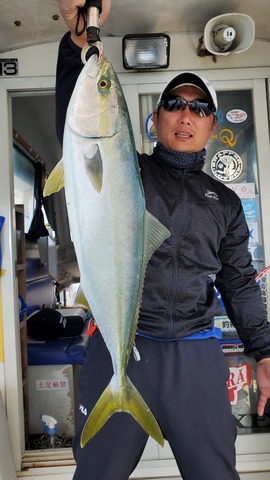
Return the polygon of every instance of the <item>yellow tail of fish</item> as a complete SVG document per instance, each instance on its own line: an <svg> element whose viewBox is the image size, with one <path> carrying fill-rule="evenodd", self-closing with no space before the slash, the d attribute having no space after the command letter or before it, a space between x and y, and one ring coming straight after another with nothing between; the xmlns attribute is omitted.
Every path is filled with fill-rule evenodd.
<svg viewBox="0 0 270 480"><path fill-rule="evenodd" d="M146 432L158 442L162 447L164 444L164 439L159 426L155 418L138 391L127 376L123 377L121 388L115 388L117 384L117 378L114 374L109 384L103 392L89 416L84 427L81 437L81 447L84 447L87 442L97 433L111 416L117 412L125 412L130 413Z"/></svg>

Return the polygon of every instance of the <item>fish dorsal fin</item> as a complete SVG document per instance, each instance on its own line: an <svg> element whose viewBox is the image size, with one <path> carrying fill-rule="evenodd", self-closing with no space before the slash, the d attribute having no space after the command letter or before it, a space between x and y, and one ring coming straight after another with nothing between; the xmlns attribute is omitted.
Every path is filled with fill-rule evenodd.
<svg viewBox="0 0 270 480"><path fill-rule="evenodd" d="M169 230L155 217L150 213L146 210L145 219L145 239L144 260L145 268L150 258L154 252L164 241L166 239L170 236Z"/></svg>
<svg viewBox="0 0 270 480"><path fill-rule="evenodd" d="M103 164L100 152L99 146L96 144L92 144L87 152L84 152L85 162L86 171L93 187L98 193L101 191L103 179Z"/></svg>
<svg viewBox="0 0 270 480"><path fill-rule="evenodd" d="M45 185L43 193L44 196L48 196L60 190L64 187L64 177L63 160L61 159L51 172L45 184Z"/></svg>

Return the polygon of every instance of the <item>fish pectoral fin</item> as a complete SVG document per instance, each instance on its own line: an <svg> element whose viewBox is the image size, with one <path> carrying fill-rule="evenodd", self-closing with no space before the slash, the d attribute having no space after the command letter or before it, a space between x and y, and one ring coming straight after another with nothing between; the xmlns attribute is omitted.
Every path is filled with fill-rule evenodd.
<svg viewBox="0 0 270 480"><path fill-rule="evenodd" d="M100 152L99 146L96 144L92 144L90 149L86 152L84 152L85 164L87 174L90 180L93 187L98 193L101 191L103 178L103 165L102 158Z"/></svg>
<svg viewBox="0 0 270 480"><path fill-rule="evenodd" d="M44 191L43 189L43 194L44 196L48 196L60 190L64 187L64 177L63 160L61 159L60 161L55 167L50 174L45 184Z"/></svg>
<svg viewBox="0 0 270 480"><path fill-rule="evenodd" d="M166 239L170 237L170 231L155 217L150 213L146 210L145 223L145 241L144 260L146 265L154 252L164 241Z"/></svg>
<svg viewBox="0 0 270 480"><path fill-rule="evenodd" d="M81 437L81 447L83 448L88 441L97 433L111 416L117 412L125 412L131 414L134 418L150 436L152 436L162 447L164 444L164 439L158 423L136 388L127 376L125 378L123 383L116 389L116 375L114 375L109 384L103 392L89 416L84 427Z"/></svg>
<svg viewBox="0 0 270 480"><path fill-rule="evenodd" d="M75 303L78 305L82 305L86 307L91 311L91 309L88 300L87 300L82 287L80 284L76 293L75 299Z"/></svg>

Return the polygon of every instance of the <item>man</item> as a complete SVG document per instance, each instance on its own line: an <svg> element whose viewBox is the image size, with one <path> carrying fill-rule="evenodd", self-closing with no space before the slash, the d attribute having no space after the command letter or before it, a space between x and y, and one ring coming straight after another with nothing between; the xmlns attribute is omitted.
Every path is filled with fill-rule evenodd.
<svg viewBox="0 0 270 480"><path fill-rule="evenodd" d="M254 357L258 362L258 381L261 392L258 412L261 416L270 393L270 331L248 250L248 230L239 198L229 189L203 172L206 143L216 128L217 97L213 87L205 80L192 72L183 72L170 81L160 96L153 118L158 142L152 155L138 155L148 211L158 218L170 231L171 235L154 254L148 264L135 344L140 355L139 362L131 355L127 373L156 417L164 436L169 442L182 476L186 480L238 480L239 476L235 468L235 447L236 427L232 416L227 390L228 368L218 342L219 332L214 326L213 318L218 312L218 303L211 278L216 275L216 282L229 316L245 346L246 354ZM74 442L74 454L77 465L74 480L127 480L139 461L147 441L147 434L131 416L123 413L114 414L99 432L81 449L80 435L88 415L112 376L111 358L97 329L91 338L89 350L80 379L80 409L77 432ZM58 136L62 140L66 108L77 77L83 66L80 59L80 49L85 43L85 37L76 37L75 26L77 15L76 0L60 0L58 4L72 34L65 35L60 44L57 73L56 95ZM110 3L103 1L104 22L109 11ZM206 194L209 190L216 193L210 198Z"/></svg>

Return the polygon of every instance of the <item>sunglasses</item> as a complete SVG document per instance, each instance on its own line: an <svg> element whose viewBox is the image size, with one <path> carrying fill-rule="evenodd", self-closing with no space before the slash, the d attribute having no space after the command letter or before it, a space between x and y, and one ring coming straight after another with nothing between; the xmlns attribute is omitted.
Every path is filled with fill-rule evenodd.
<svg viewBox="0 0 270 480"><path fill-rule="evenodd" d="M212 114L214 114L215 109L213 105L209 102L205 101L197 100L188 101L181 97L174 97L172 98L165 98L159 103L158 108L162 106L167 111L179 111L177 110L183 111L188 105L191 112L198 116L203 118L208 117Z"/></svg>

